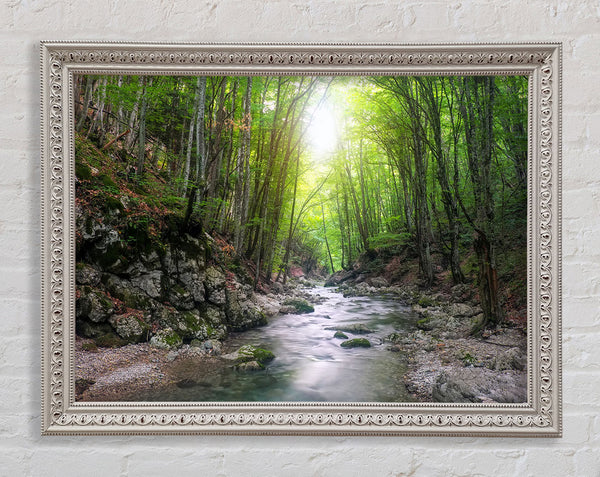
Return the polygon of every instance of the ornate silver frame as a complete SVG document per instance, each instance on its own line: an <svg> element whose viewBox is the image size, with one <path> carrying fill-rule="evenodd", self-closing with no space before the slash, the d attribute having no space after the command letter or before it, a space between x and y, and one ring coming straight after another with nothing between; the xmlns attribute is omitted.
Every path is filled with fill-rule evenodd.
<svg viewBox="0 0 600 477"><path fill-rule="evenodd" d="M562 435L561 364L561 45L548 43L524 44L427 44L421 45L379 44L167 44L149 43L41 42L41 196L42 246L41 250L42 388L42 435L97 434L267 434L529 436L552 437ZM528 402L520 404L461 404L325 403L128 403L122 402L88 403L74 402L75 265L74 227L73 75L78 73L274 75L283 74L337 75L524 74L529 76L528 279Z"/></svg>

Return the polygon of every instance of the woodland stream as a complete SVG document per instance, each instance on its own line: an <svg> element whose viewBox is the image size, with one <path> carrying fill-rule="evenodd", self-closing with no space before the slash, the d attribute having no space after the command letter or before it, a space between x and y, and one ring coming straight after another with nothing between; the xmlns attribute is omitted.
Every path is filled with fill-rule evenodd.
<svg viewBox="0 0 600 477"><path fill-rule="evenodd" d="M237 401L266 401L394 402L406 402L411 400L402 379L407 368L401 356L388 350L384 338L393 332L407 333L415 330L416 316L409 308L390 298L382 297L346 297L330 288L317 287L306 290L321 297L312 314L285 314L272 317L267 325L231 336L225 344L228 353L248 343L271 351L277 356L263 371L237 371L228 366L217 366L199 370L193 385L178 387L159 395L144 396L143 400L218 402ZM349 339L366 338L372 344L370 348L344 348L340 346L344 339L333 338L337 329L342 329ZM352 325L361 325L371 332L358 334L352 331Z"/></svg>

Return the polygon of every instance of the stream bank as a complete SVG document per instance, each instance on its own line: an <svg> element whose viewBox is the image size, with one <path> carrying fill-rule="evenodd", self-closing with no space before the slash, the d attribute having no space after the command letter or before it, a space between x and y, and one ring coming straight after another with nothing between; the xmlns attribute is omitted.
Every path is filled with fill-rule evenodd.
<svg viewBox="0 0 600 477"><path fill-rule="evenodd" d="M256 294L256 302L268 320L268 325L238 333L231 333L227 339L198 341L169 350L156 348L147 343L132 344L119 348L90 350L90 340L78 339L76 344L78 384L77 400L217 401L242 400L266 401L495 402L524 402L526 398L526 335L520 328L508 326L487 332L483 337L471 337L470 330L480 311L472 302L454 302L464 298L459 286L449 295L419 291L413 287L390 286L382 280L342 284L336 289L319 287L302 279L300 286L288 285L277 294ZM275 360L262 363L252 357L240 361L240 350L249 346L274 352ZM370 345L365 348L344 349L342 344L364 339ZM299 314L290 303L301 303L315 309Z"/></svg>

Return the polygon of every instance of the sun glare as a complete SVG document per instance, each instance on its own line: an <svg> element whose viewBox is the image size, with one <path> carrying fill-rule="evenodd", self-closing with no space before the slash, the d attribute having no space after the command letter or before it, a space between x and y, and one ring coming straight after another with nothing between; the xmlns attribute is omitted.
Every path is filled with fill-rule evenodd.
<svg viewBox="0 0 600 477"><path fill-rule="evenodd" d="M313 114L311 123L308 127L307 135L311 149L316 154L320 155L333 152L336 147L338 138L338 134L335 117L331 109L322 104Z"/></svg>

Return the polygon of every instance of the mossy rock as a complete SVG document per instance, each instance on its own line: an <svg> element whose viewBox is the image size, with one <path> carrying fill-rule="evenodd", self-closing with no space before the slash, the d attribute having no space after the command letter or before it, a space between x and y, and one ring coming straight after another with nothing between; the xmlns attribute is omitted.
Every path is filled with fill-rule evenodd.
<svg viewBox="0 0 600 477"><path fill-rule="evenodd" d="M371 347L371 344L367 339L363 338L355 338L341 343L341 347L346 348L353 348L360 347L367 348Z"/></svg>
<svg viewBox="0 0 600 477"><path fill-rule="evenodd" d="M164 349L175 349L179 347L183 344L183 341L179 335L174 331L170 328L166 328L158 331L155 336L152 337L150 341L150 345L157 348Z"/></svg>
<svg viewBox="0 0 600 477"><path fill-rule="evenodd" d="M146 340L150 330L150 326L141 318L132 314L133 315L113 315L109 320L111 325L119 336L129 343L137 343Z"/></svg>
<svg viewBox="0 0 600 477"><path fill-rule="evenodd" d="M78 180L91 180L92 176L91 168L86 164L80 162L76 162L75 168L76 176Z"/></svg>
<svg viewBox="0 0 600 477"><path fill-rule="evenodd" d="M111 211L116 211L123 212L125 209L121 201L117 198L110 195L106 195L104 198L104 202L106 209L110 210Z"/></svg>
<svg viewBox="0 0 600 477"><path fill-rule="evenodd" d="M113 333L107 333L99 337L94 340L97 346L99 347L112 348L116 348L124 346L128 343L117 335Z"/></svg>
<svg viewBox="0 0 600 477"><path fill-rule="evenodd" d="M418 329L425 331L430 331L434 330L439 323L437 322L440 320L436 320L435 317L431 316L427 316L427 317L417 321L416 325Z"/></svg>
<svg viewBox="0 0 600 477"><path fill-rule="evenodd" d="M258 363L262 366L271 361L276 357L271 351L260 348L250 345L245 345L241 347L235 352L231 354L229 359L233 358L237 367L241 364L250 362L254 361Z"/></svg>
<svg viewBox="0 0 600 477"><path fill-rule="evenodd" d="M334 338L343 339L347 340L348 338L348 336L344 333L341 331L336 331L335 335L334 333Z"/></svg>
<svg viewBox="0 0 600 477"><path fill-rule="evenodd" d="M93 352L98 350L98 346L93 342L82 343L81 348L82 350L87 351Z"/></svg>
<svg viewBox="0 0 600 477"><path fill-rule="evenodd" d="M106 187L111 188L118 188L117 184L114 181L108 174L104 173L103 173L98 176L98 178L102 184Z"/></svg>
<svg viewBox="0 0 600 477"><path fill-rule="evenodd" d="M307 301L303 299L299 298L292 299L284 300L283 305L291 307L295 310L295 313L301 314L314 312L314 307Z"/></svg>
<svg viewBox="0 0 600 477"><path fill-rule="evenodd" d="M428 296L422 296L418 301L417 303L422 307L427 307L434 306L436 303L434 299Z"/></svg>

